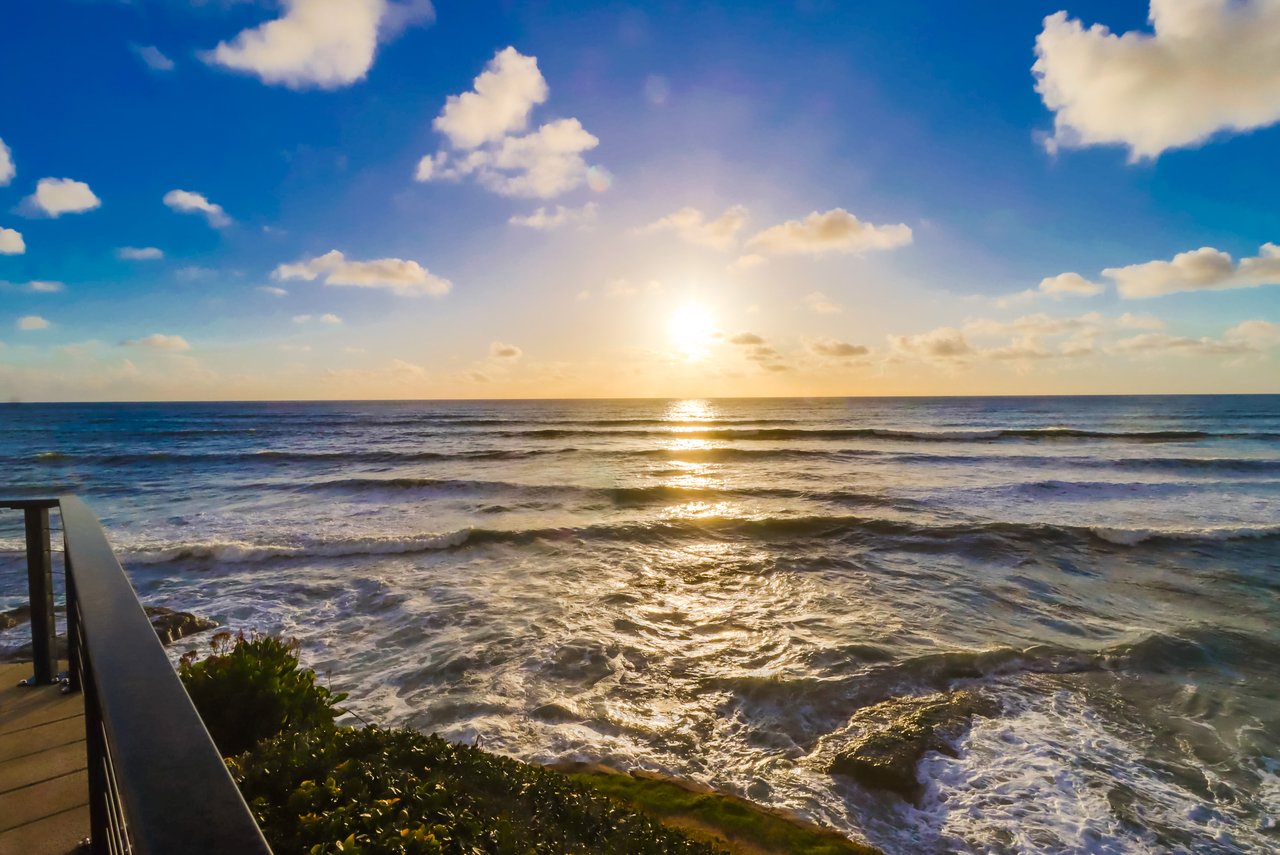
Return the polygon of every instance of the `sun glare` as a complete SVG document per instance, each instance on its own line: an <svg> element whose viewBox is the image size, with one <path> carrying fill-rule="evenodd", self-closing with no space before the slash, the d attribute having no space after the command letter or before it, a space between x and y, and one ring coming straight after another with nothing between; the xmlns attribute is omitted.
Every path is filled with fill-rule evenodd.
<svg viewBox="0 0 1280 855"><path fill-rule="evenodd" d="M673 316L669 324L669 333L676 349L690 361L697 361L706 355L715 333L715 324L709 312L699 304L689 303L679 309Z"/></svg>

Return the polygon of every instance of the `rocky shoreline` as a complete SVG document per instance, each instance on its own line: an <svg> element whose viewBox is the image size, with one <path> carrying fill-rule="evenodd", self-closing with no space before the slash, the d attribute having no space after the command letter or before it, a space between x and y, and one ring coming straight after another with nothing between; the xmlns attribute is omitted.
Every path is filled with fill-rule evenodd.
<svg viewBox="0 0 1280 855"><path fill-rule="evenodd" d="M602 790L659 820L731 853L754 855L799 851L840 855L873 855L879 851L787 811L763 805L688 780L644 771L623 771L595 762L563 762L548 765L549 769ZM917 807L927 784L919 779L919 763L930 751L958 757L956 746L976 718L999 715L999 700L969 688L922 695L889 699L855 710L844 727L822 738L814 755L828 774L848 779L867 791L887 793ZM166 645L220 626L218 622L192 613L158 606L143 607L161 642ZM30 608L24 605L0 613L0 630L12 629L30 621ZM0 661L25 661L31 658L31 643L0 651ZM58 635L59 658L66 656L66 635Z"/></svg>
<svg viewBox="0 0 1280 855"><path fill-rule="evenodd" d="M217 621L188 612L157 606L144 606L144 610L161 643L168 645L186 637L215 628L220 625ZM30 621L30 606L25 604L0 613L0 630L13 629ZM0 662L20 662L32 660L32 643L28 641L15 647L0 649ZM67 639L65 634L59 634L56 639L58 659L67 658ZM57 607L54 612L60 615L65 614L65 608Z"/></svg>

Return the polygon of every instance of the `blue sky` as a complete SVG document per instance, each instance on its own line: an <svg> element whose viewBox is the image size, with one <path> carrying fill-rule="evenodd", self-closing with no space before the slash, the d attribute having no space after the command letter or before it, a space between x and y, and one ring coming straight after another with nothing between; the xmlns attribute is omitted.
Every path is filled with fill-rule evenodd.
<svg viewBox="0 0 1280 855"><path fill-rule="evenodd" d="M1280 263L1280 168L1280 61L1267 52L1280 36L1277 0L1156 0L1155 5L1077 2L664 4L340 2L50 0L9 6L0 35L7 80L0 94L0 249L0 394L7 398L219 398L1279 391ZM71 194L56 217L30 200L43 178L87 184L46 189ZM449 119L446 108L489 68L496 88ZM148 249L159 258L119 258L122 248ZM419 161L437 156L424 181Z"/></svg>

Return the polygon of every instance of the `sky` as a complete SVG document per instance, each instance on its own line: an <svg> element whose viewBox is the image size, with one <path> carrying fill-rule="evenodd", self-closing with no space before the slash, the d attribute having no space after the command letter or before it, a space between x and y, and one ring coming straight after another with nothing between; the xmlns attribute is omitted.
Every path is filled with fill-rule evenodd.
<svg viewBox="0 0 1280 855"><path fill-rule="evenodd" d="M4 5L0 26L0 400L167 400L656 397L1280 392L1280 0L1049 0L707 3L443 2L416 0L48 0Z"/></svg>

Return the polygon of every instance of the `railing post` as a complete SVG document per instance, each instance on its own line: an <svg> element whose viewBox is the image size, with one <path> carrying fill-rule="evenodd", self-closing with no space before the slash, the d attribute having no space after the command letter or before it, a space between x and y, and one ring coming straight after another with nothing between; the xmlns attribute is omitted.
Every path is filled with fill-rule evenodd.
<svg viewBox="0 0 1280 855"><path fill-rule="evenodd" d="M30 684L48 684L54 682L57 671L56 627L54 617L54 604L49 517L49 507L29 507L24 508L28 579L31 614L30 618L33 647L32 651L34 671Z"/></svg>

